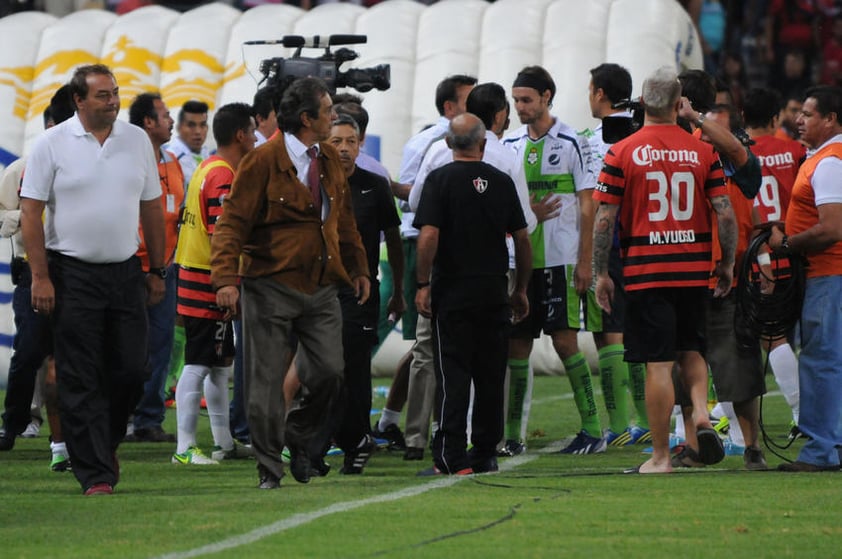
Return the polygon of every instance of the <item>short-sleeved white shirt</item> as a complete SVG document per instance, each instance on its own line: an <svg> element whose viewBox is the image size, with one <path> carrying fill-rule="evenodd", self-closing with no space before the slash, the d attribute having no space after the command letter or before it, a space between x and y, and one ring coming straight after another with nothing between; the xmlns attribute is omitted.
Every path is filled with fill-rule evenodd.
<svg viewBox="0 0 842 559"><path fill-rule="evenodd" d="M427 151L433 143L446 135L450 121L442 115L435 124L412 137L404 146L398 183L414 185L423 159ZM410 209L408 203L402 202L400 206L402 211L400 232L403 237L407 239L417 238L419 231L412 226L414 219L414 214Z"/></svg>
<svg viewBox="0 0 842 559"><path fill-rule="evenodd" d="M816 206L833 203L842 203L842 168L842 160L834 157L826 157L816 165L812 176L811 183L815 196L815 200ZM831 138L817 149L820 149L832 143L842 143L842 133Z"/></svg>
<svg viewBox="0 0 842 559"><path fill-rule="evenodd" d="M20 197L44 201L46 205L45 226L45 248L91 263L112 263L125 261L137 251L139 242L138 229L141 201L153 200L162 196L155 153L147 134L140 128L119 120L115 121L111 133L102 145L93 135L85 131L77 116L46 131L37 139L28 159Z"/></svg>

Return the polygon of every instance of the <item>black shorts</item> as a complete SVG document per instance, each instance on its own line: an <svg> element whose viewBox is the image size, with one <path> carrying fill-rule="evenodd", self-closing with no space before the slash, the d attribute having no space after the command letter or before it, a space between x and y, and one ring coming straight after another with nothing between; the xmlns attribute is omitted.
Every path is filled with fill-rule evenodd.
<svg viewBox="0 0 842 559"><path fill-rule="evenodd" d="M626 311L624 333L625 361L641 363L675 361L679 351L696 351L704 355L706 350L705 339L707 287L694 287L690 288L653 288L626 292Z"/></svg>
<svg viewBox="0 0 842 559"><path fill-rule="evenodd" d="M234 344L233 326L230 321L222 321L195 317L183 316L186 340L185 345L185 363L210 367L221 366L227 366L235 353Z"/></svg>
<svg viewBox="0 0 842 559"><path fill-rule="evenodd" d="M529 313L525 319L513 326L511 336L516 339L534 339L539 337L542 332L549 335L555 332L568 329L580 330L584 320L584 329L593 332L602 332L602 313L595 300L594 290L590 290L582 297L576 292L573 277L575 266L567 265L533 270L527 290L529 305Z"/></svg>
<svg viewBox="0 0 842 559"><path fill-rule="evenodd" d="M608 273L614 285L614 294L611 304L611 314L602 311L602 332L607 333L623 333L624 329L626 300L626 296L624 288L623 269L619 248L612 248L609 257Z"/></svg>

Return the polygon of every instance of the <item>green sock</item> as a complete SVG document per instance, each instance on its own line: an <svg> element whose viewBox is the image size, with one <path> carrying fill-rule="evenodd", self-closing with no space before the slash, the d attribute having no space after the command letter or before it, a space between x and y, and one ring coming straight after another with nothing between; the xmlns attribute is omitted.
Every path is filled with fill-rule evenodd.
<svg viewBox="0 0 842 559"><path fill-rule="evenodd" d="M508 365L510 374L509 379L508 410L506 419L505 434L505 439L519 441L521 436L523 408L523 405L528 383L529 365L529 359L508 359Z"/></svg>
<svg viewBox="0 0 842 559"><path fill-rule="evenodd" d="M180 325L176 325L174 329L174 334L173 345L170 360L170 367L167 380L166 389L167 394L173 392L180 376L185 363L184 352L186 337L184 326Z"/></svg>
<svg viewBox="0 0 842 559"><path fill-rule="evenodd" d="M600 423L594 396L591 372L584 354L579 352L562 361L573 391L575 403L579 412L582 423L582 427L591 437L602 438Z"/></svg>
<svg viewBox="0 0 842 559"><path fill-rule="evenodd" d="M598 352L599 368L603 395L609 419L610 430L619 435L629 427L629 411L627 394L629 382L629 370L623 359L624 348L622 344L604 346Z"/></svg>
<svg viewBox="0 0 842 559"><path fill-rule="evenodd" d="M632 397L637 415L637 425L642 428L649 429L645 398L645 389L646 367L645 363L627 363L632 390Z"/></svg>

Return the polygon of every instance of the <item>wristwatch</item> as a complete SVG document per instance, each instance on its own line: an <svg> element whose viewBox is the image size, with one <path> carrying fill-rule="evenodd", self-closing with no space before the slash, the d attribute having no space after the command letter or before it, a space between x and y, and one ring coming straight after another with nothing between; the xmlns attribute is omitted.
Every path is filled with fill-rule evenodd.
<svg viewBox="0 0 842 559"><path fill-rule="evenodd" d="M426 288L426 287L430 286L430 282L428 281L424 281L426 282L417 282L416 287L418 289Z"/></svg>
<svg viewBox="0 0 842 559"><path fill-rule="evenodd" d="M781 240L780 247L784 252L789 253L791 249L790 246L789 239L788 235L784 234Z"/></svg>
<svg viewBox="0 0 842 559"><path fill-rule="evenodd" d="M156 276L162 279L166 279L168 275L166 267L162 267L156 268L150 267L148 273Z"/></svg>
<svg viewBox="0 0 842 559"><path fill-rule="evenodd" d="M707 118L704 114L700 112L698 117L696 121L697 127L701 128L703 124L707 119Z"/></svg>

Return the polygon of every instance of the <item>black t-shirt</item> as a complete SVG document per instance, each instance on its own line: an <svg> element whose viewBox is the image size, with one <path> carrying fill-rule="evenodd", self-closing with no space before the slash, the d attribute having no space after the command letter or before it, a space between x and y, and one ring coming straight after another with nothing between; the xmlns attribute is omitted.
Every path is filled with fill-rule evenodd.
<svg viewBox="0 0 842 559"><path fill-rule="evenodd" d="M358 304L351 288L342 288L339 295L343 308L343 316L346 321L370 323L372 319L376 322L380 299L377 279L379 267L381 232L391 228L399 227L401 223L393 199L389 183L384 177L357 167L348 180L352 196L352 204L358 231L366 251L371 283L370 299L361 308Z"/></svg>
<svg viewBox="0 0 842 559"><path fill-rule="evenodd" d="M399 227L401 223L394 203L389 183L384 177L360 168L356 167L354 172L348 179L352 195L353 208L358 230L362 239L362 243L366 251L371 280L375 280L378 275L381 232L394 227Z"/></svg>
<svg viewBox="0 0 842 559"><path fill-rule="evenodd" d="M434 261L432 295L433 305L447 304L449 308L464 308L478 305L503 304L508 300L507 287L508 253L505 234L526 228L526 223L514 184L508 175L481 161L455 161L430 173L427 178L413 225L419 229L426 224L439 228L438 250Z"/></svg>

